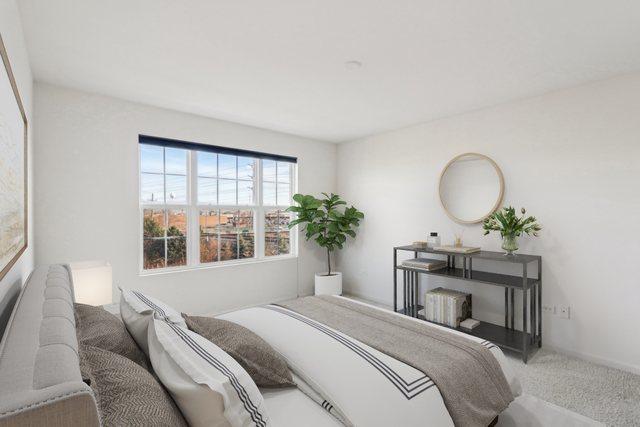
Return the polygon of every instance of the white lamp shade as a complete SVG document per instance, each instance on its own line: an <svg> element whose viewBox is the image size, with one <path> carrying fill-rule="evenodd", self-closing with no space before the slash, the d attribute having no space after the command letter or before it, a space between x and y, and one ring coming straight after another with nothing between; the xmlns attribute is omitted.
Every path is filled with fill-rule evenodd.
<svg viewBox="0 0 640 427"><path fill-rule="evenodd" d="M95 306L102 305L111 304L113 299L112 288L112 269L110 264L105 261L86 261L82 262L75 262L69 264L72 276L75 299L76 302Z"/></svg>

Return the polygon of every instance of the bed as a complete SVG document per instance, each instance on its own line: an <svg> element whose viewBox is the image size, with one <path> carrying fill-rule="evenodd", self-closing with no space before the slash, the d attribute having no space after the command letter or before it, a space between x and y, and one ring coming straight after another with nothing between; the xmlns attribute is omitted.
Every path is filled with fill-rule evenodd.
<svg viewBox="0 0 640 427"><path fill-rule="evenodd" d="M217 317L235 322L253 331L270 343L278 352L284 355L293 371L315 390L333 405L332 412L336 412L355 425L416 425L416 420L424 419L425 424L440 426L454 425L437 386L421 371L338 331L328 329L321 324L277 305L269 305L230 312ZM521 386L501 350L493 344L489 350L494 356L503 372L514 396L521 395ZM436 325L428 325L449 334L454 334L479 343L486 342L481 339ZM393 313L399 317L423 326L423 321ZM353 302L373 310L388 311L362 302ZM403 410L371 411L372 407L399 408Z"/></svg>
<svg viewBox="0 0 640 427"><path fill-rule="evenodd" d="M285 358L293 373L297 387L282 389L259 389L268 411L271 425L283 426L398 425L420 425L447 426L455 424L439 388L430 377L415 367L323 323L283 305L278 304L245 309L227 313L217 317L245 327L265 340ZM39 425L101 425L101 418L92 389L84 382L80 373L73 304L73 288L67 268L61 264L36 269L22 291L13 311L0 347L0 426ZM486 348L500 370L513 397L521 393L520 385L499 348L468 335L431 325L440 334L452 334ZM395 316L414 323L416 328L422 328L425 323L366 304L349 302L376 316ZM336 296L338 305L345 299Z"/></svg>

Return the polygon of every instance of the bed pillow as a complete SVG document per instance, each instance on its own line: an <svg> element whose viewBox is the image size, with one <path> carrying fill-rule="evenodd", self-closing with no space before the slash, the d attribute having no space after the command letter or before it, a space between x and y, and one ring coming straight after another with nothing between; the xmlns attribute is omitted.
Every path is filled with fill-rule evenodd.
<svg viewBox="0 0 640 427"><path fill-rule="evenodd" d="M154 298L135 290L121 289L120 311L123 322L131 335L143 351L148 355L147 332L149 321L156 316L186 329L186 324L179 312L162 302Z"/></svg>
<svg viewBox="0 0 640 427"><path fill-rule="evenodd" d="M76 330L79 343L86 345L98 347L105 350L113 352L133 361L148 370L148 365L146 361L146 357L128 332L123 323L119 318L100 307L77 303L74 303L74 308L76 320Z"/></svg>
<svg viewBox="0 0 640 427"><path fill-rule="evenodd" d="M191 426L255 426L262 427L270 425L263 398L256 385L248 374L233 358L207 339L193 332L161 319L153 318L149 324L148 335L149 354L155 373L167 389Z"/></svg>
<svg viewBox="0 0 640 427"><path fill-rule="evenodd" d="M295 386L291 373L284 359L264 340L250 330L240 325L226 320L207 317L189 316L183 313L182 315L189 329L209 340L233 357L248 373L256 384L260 387L267 387L271 388Z"/></svg>
<svg viewBox="0 0 640 427"><path fill-rule="evenodd" d="M103 426L187 426L186 421L175 404L159 382L146 370L130 360L112 352L94 346L80 345L79 349L83 376L93 390Z"/></svg>

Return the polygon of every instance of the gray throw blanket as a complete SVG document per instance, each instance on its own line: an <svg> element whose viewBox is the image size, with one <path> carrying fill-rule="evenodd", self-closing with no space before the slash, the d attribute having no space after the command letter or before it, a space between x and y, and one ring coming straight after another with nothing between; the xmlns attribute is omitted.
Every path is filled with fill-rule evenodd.
<svg viewBox="0 0 640 427"><path fill-rule="evenodd" d="M478 343L437 328L341 298L326 296L315 296L302 298L278 304L333 328L423 372L434 381L456 426L486 427L506 408L514 398L503 372L490 350Z"/></svg>

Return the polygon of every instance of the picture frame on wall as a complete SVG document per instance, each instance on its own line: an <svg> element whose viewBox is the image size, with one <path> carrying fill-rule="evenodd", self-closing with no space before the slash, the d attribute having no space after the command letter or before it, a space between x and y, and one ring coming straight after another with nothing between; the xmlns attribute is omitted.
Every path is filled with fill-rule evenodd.
<svg viewBox="0 0 640 427"><path fill-rule="evenodd" d="M28 240L28 191L27 134L28 130L26 115L3 40L0 34L0 55L4 66L0 71L0 280L4 277L26 249Z"/></svg>

